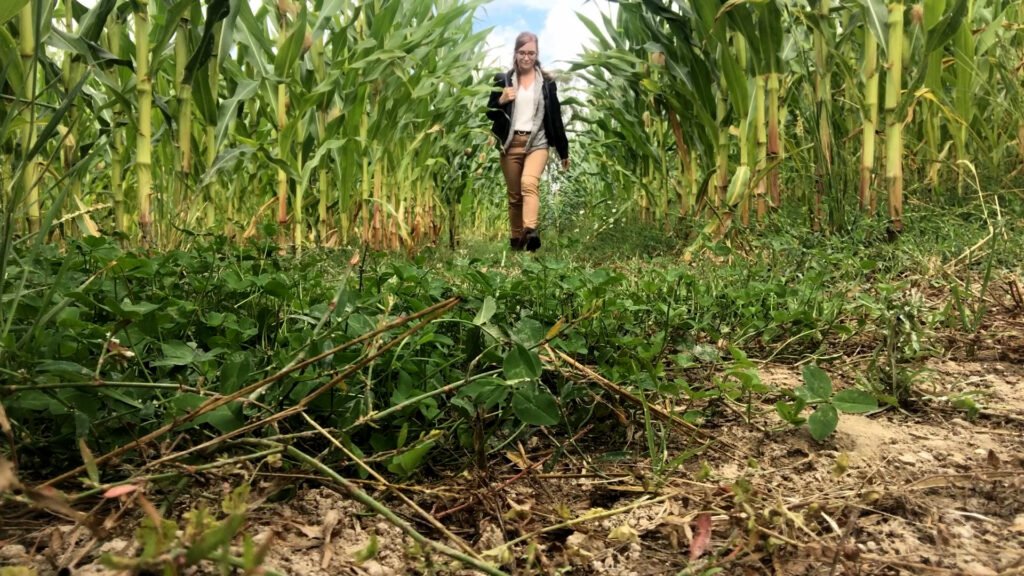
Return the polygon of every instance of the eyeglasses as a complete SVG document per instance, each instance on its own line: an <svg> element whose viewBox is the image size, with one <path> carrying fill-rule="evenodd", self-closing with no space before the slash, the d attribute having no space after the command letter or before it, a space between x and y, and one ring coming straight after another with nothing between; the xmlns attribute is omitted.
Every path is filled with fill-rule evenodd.
<svg viewBox="0 0 1024 576"><path fill-rule="evenodd" d="M519 51L516 53L519 57L526 58L532 58L536 57L537 53L538 52L532 51Z"/></svg>

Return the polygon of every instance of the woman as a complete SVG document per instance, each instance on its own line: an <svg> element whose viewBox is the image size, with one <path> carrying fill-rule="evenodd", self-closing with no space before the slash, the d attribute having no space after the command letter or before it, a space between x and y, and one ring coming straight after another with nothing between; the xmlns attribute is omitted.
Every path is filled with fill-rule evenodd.
<svg viewBox="0 0 1024 576"><path fill-rule="evenodd" d="M562 169L569 169L568 143L561 114L555 81L541 69L538 58L538 37L530 32L523 32L516 38L514 50L514 67L507 72L497 74L494 79L495 89L489 99L487 117L493 121L492 129L501 151L501 165L508 191L510 234L510 245L513 250L535 251L542 245L537 231L539 208L539 181L548 159L548 148L553 145L562 160Z"/></svg>

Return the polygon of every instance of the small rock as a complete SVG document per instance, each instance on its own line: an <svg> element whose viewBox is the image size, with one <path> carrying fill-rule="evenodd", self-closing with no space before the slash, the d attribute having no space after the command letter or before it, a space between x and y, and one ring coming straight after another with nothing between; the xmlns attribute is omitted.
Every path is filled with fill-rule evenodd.
<svg viewBox="0 0 1024 576"><path fill-rule="evenodd" d="M1024 514L1018 514L1014 519L1013 523L1010 528L1011 531L1016 532L1024 532Z"/></svg>
<svg viewBox="0 0 1024 576"><path fill-rule="evenodd" d="M0 560L4 560L19 561L27 559L27 552L24 546L15 544L9 544L0 547Z"/></svg>
<svg viewBox="0 0 1024 576"><path fill-rule="evenodd" d="M929 462L935 462L936 460L930 453L923 451L916 454L922 461Z"/></svg>
<svg viewBox="0 0 1024 576"><path fill-rule="evenodd" d="M867 541L866 546L867 550L873 552L878 549L878 545L876 542L872 541Z"/></svg>
<svg viewBox="0 0 1024 576"><path fill-rule="evenodd" d="M911 465L918 463L918 458L916 455L909 453L905 453L898 456L897 459L900 462L904 464Z"/></svg>

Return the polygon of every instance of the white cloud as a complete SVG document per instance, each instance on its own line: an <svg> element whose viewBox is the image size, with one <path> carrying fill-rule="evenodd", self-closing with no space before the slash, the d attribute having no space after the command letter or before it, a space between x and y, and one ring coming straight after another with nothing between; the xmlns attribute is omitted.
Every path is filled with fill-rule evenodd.
<svg viewBox="0 0 1024 576"><path fill-rule="evenodd" d="M503 11L514 12L511 6L546 12L541 29L533 31L539 34L541 61L548 69L565 69L568 65L568 61L576 59L586 45L591 45L591 33L576 15L577 11L600 25L602 19L600 14L609 14L613 19L618 5L607 0L500 0ZM487 65L511 66L514 41L519 32L531 29L525 19L520 18L494 27L487 40Z"/></svg>
<svg viewBox="0 0 1024 576"><path fill-rule="evenodd" d="M581 0L556 0L549 3L550 8L543 30L539 33L544 61L548 67L565 68L569 60L574 60L581 54L585 46L593 46L591 33L577 16L577 11L601 26L601 14L610 14L613 18L618 6L605 0L593 0L585 2Z"/></svg>

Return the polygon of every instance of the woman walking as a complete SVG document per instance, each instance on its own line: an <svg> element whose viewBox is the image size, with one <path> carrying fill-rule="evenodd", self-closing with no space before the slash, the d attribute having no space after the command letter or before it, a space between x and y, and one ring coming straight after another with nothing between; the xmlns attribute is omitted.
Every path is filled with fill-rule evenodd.
<svg viewBox="0 0 1024 576"><path fill-rule="evenodd" d="M539 181L549 157L548 146L553 146L559 154L563 170L569 167L568 141L565 132L555 81L541 69L538 57L538 37L530 31L517 35L514 48L514 67L507 72L497 74L494 79L495 88L489 99L487 117L493 121L492 129L501 151L501 167L507 184L510 233L510 245L513 250L536 251L542 244L537 230L539 213Z"/></svg>

